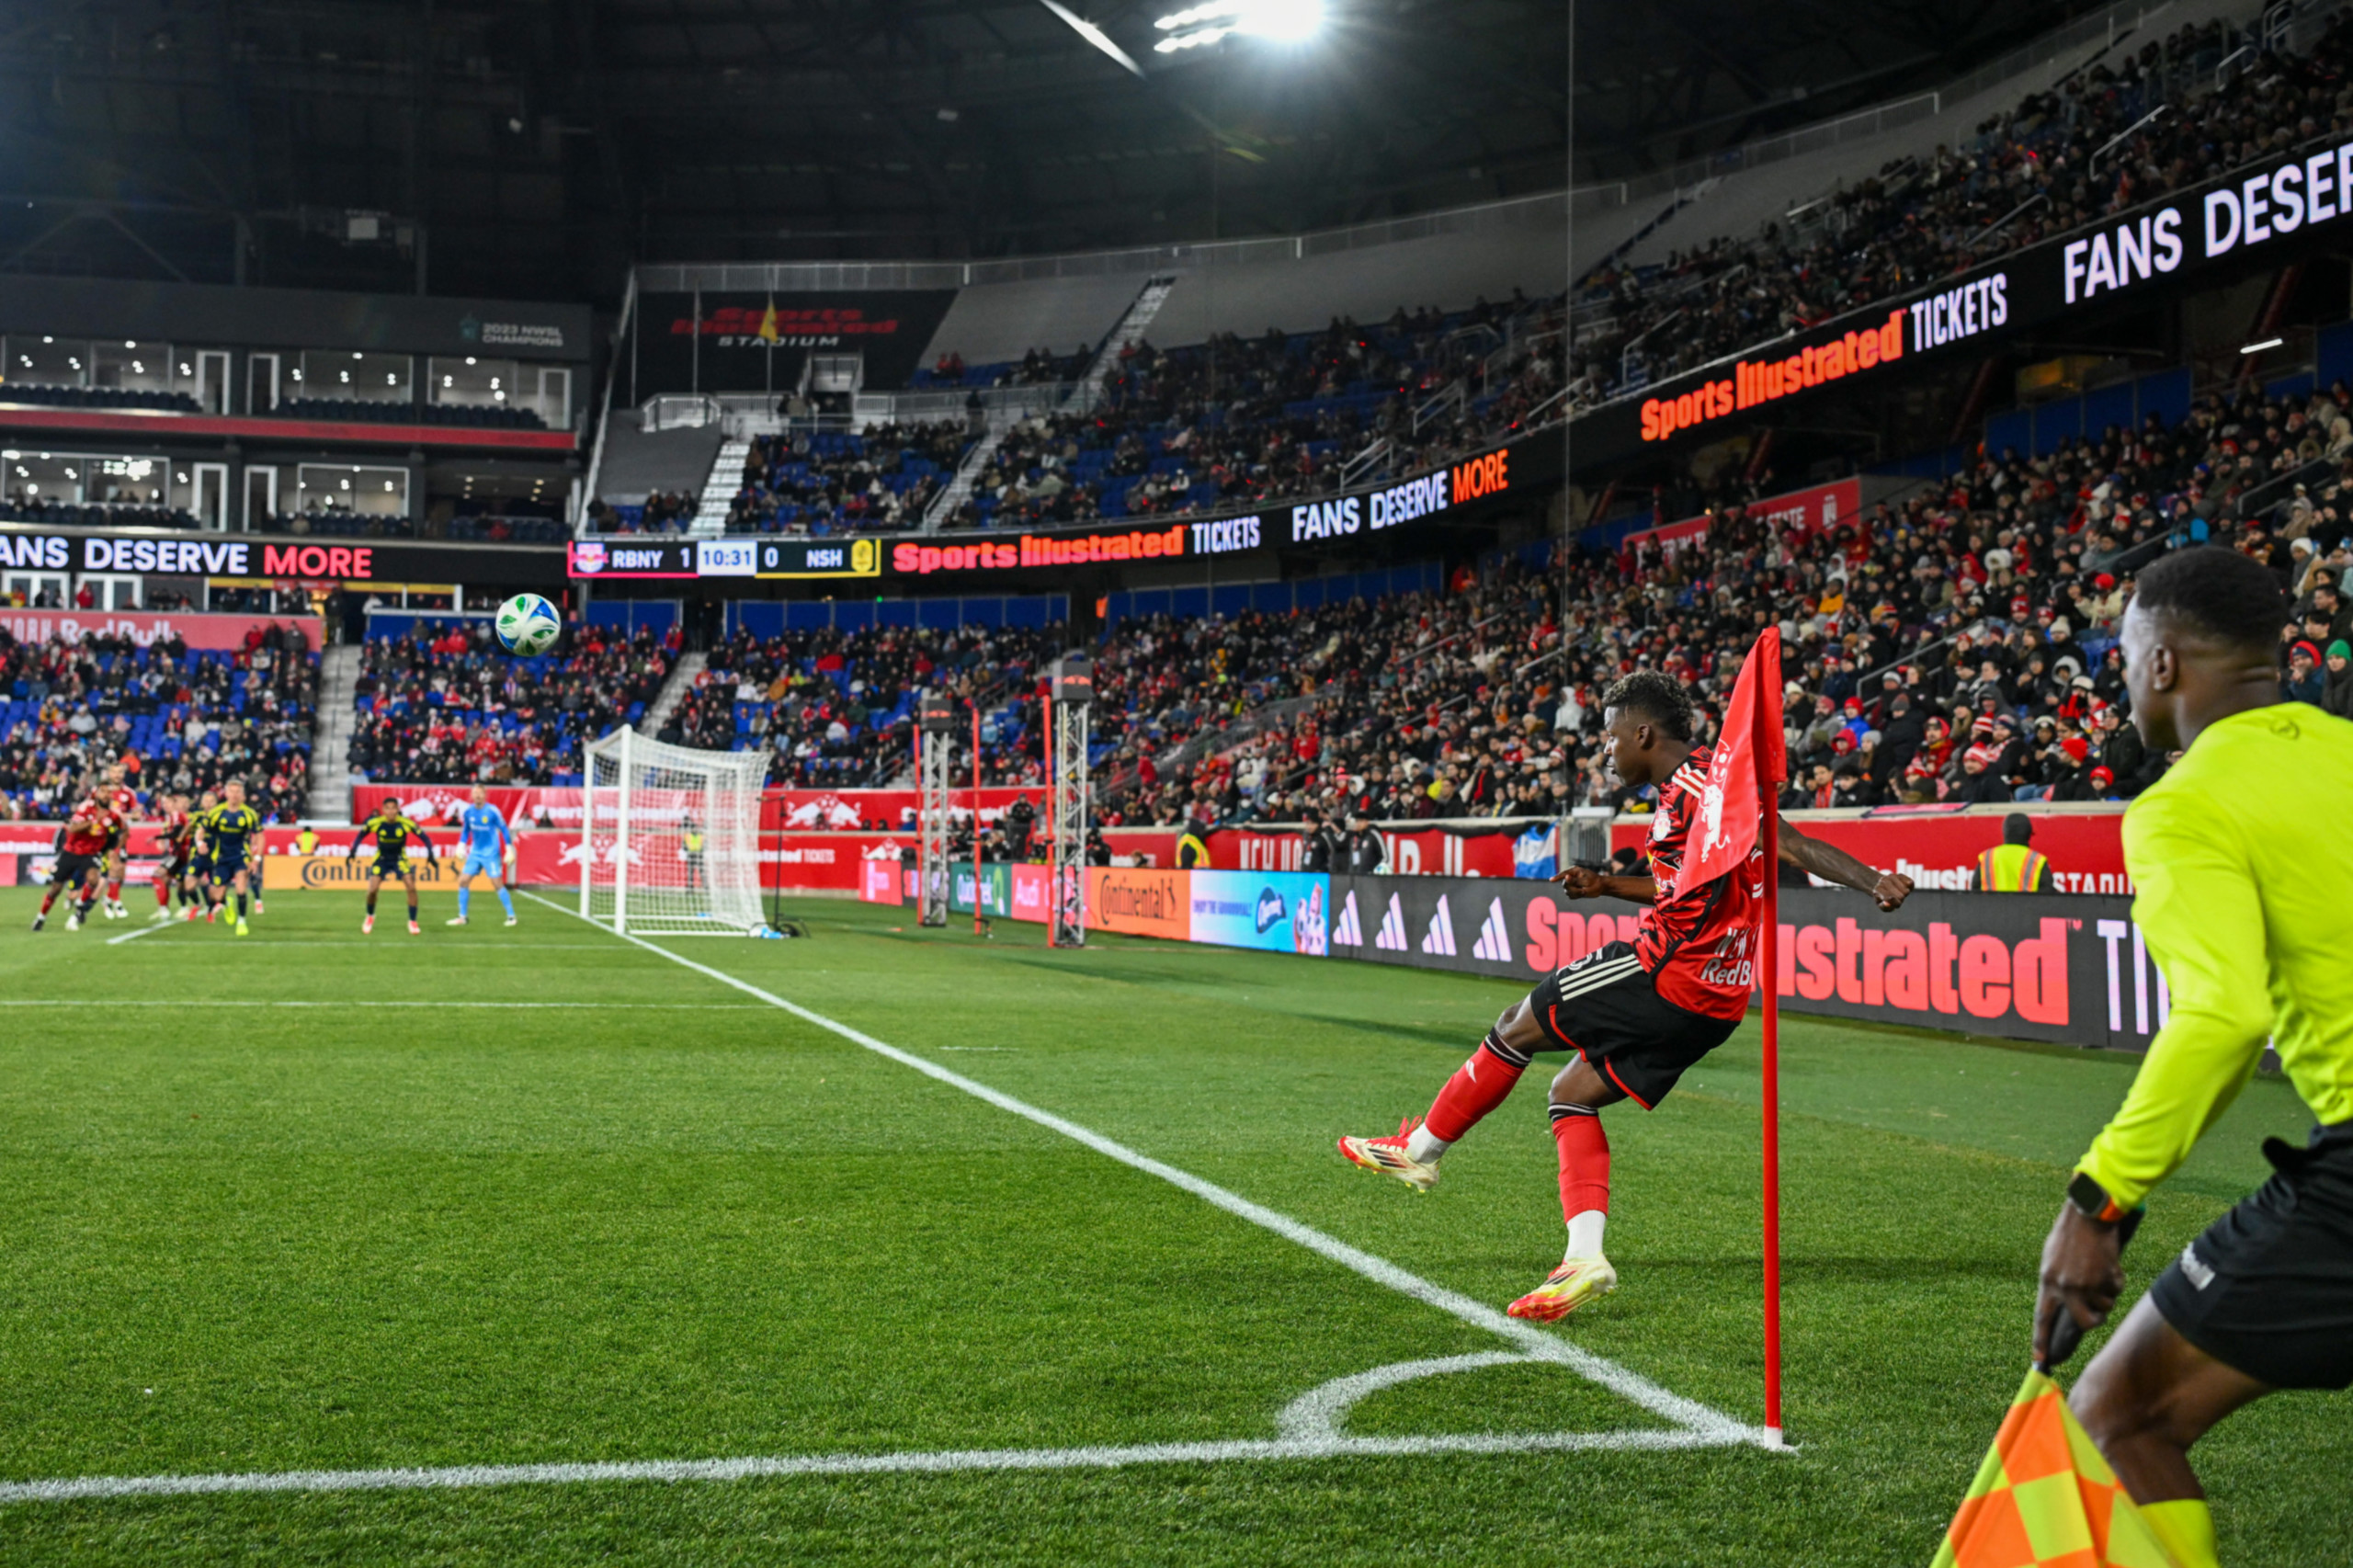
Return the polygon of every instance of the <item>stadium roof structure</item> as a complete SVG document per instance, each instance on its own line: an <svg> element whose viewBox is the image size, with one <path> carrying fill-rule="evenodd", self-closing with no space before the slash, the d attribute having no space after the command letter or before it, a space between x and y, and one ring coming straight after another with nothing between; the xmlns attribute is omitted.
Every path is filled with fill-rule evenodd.
<svg viewBox="0 0 2353 1568"><path fill-rule="evenodd" d="M1151 50L1164 0L1054 6L1027 0L256 0L198 10L165 0L44 0L0 10L0 144L14 173L0 184L0 270L609 300L631 261L988 257L1326 228L1561 188L1566 153L1570 8L1524 0L1327 0L1325 27L1301 45L1244 38L1169 55ZM1653 0L1577 11L1575 105L1579 180L1625 177L1939 80L2091 6L2084 1ZM1072 22L1088 22L1143 68L1132 75Z"/></svg>

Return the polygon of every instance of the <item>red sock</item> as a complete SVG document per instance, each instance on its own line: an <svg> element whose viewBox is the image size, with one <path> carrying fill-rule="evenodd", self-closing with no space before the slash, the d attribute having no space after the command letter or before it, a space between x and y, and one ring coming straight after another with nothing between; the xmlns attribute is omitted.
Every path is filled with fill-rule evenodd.
<svg viewBox="0 0 2353 1568"><path fill-rule="evenodd" d="M57 889L53 884L45 892L40 906L40 913L44 915L51 910L57 895Z"/></svg>
<svg viewBox="0 0 2353 1568"><path fill-rule="evenodd" d="M1493 1032L1439 1091L1424 1122L1430 1134L1449 1143L1458 1141L1476 1123L1503 1102L1518 1081L1528 1063L1524 1057L1517 1062L1501 1052L1507 1050Z"/></svg>
<svg viewBox="0 0 2353 1568"><path fill-rule="evenodd" d="M156 903L159 908L168 907L169 894L169 884L165 878L159 876L153 882Z"/></svg>
<svg viewBox="0 0 2353 1568"><path fill-rule="evenodd" d="M1589 1109L1555 1105L1552 1108L1552 1130L1559 1151L1559 1182L1564 1220L1571 1220L1582 1212L1608 1210L1610 1156L1608 1142L1599 1116Z"/></svg>

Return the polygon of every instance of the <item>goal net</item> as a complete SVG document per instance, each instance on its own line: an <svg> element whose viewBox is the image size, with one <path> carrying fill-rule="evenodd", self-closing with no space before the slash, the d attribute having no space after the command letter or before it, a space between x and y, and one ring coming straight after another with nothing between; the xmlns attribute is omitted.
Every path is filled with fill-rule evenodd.
<svg viewBox="0 0 2353 1568"><path fill-rule="evenodd" d="M683 747L648 739L625 726L586 746L583 776L583 846L579 856L581 915L620 932L745 936L759 930L758 814L767 760L766 751L725 753Z"/></svg>

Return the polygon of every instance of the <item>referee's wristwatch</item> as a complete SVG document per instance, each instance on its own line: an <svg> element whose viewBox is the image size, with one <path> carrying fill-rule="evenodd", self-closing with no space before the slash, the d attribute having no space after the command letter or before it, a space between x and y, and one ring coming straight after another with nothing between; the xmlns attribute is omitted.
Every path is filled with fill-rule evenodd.
<svg viewBox="0 0 2353 1568"><path fill-rule="evenodd" d="M2066 1190L2068 1199L2085 1217L2097 1222L2112 1225L2120 1222L2131 1211L2117 1204L2100 1183L2087 1172L2078 1171L2073 1175Z"/></svg>

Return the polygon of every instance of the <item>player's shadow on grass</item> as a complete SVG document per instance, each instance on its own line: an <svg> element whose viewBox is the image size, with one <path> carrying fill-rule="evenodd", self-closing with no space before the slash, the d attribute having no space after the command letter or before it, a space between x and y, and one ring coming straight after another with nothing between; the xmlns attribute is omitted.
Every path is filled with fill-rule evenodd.
<svg viewBox="0 0 2353 1568"><path fill-rule="evenodd" d="M1794 1288L1824 1283L1889 1284L1981 1283L2025 1289L2035 1277L2031 1256L1992 1254L1971 1257L1820 1255L1784 1251L1783 1276ZM1750 1286L1762 1279L1761 1257L1717 1258L1664 1257L1630 1252L1624 1261L1628 1267L1639 1267L1646 1278L1665 1282L1677 1279L1736 1281Z"/></svg>

